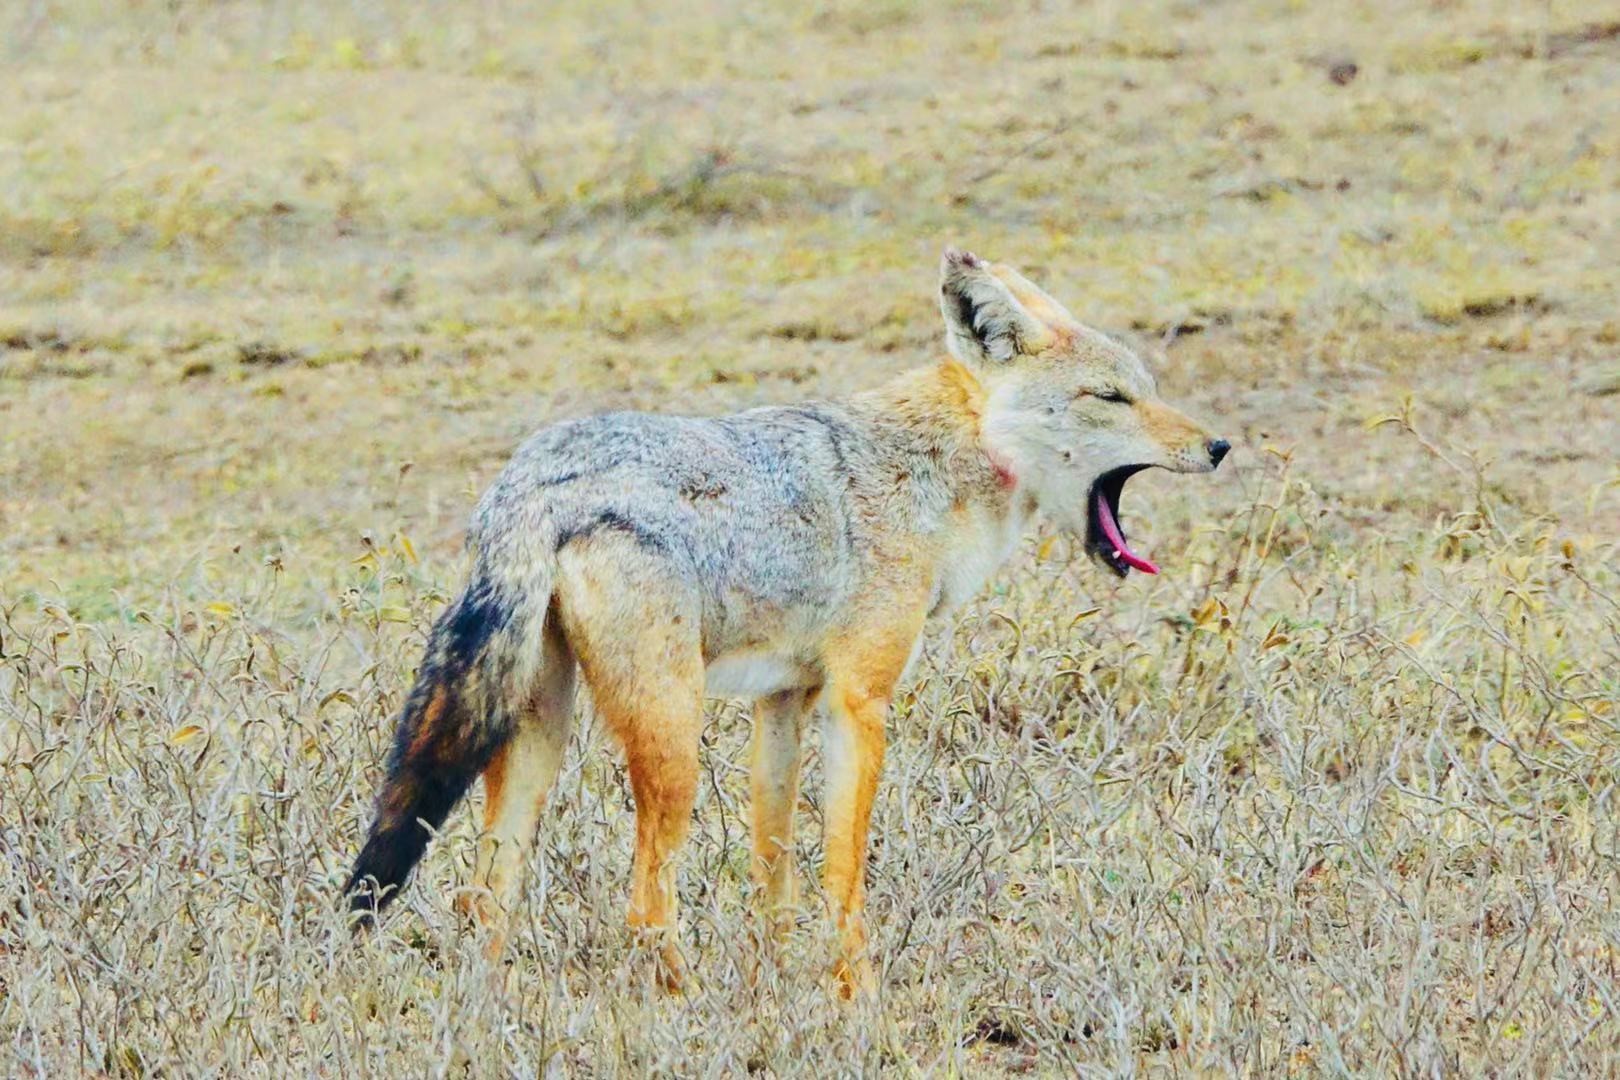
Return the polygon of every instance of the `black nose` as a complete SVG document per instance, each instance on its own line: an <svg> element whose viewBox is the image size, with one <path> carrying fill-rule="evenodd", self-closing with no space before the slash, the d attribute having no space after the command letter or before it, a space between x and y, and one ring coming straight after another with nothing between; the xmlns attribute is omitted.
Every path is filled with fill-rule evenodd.
<svg viewBox="0 0 1620 1080"><path fill-rule="evenodd" d="M1208 442L1207 447L1214 467L1218 467L1232 447L1227 439L1213 439Z"/></svg>

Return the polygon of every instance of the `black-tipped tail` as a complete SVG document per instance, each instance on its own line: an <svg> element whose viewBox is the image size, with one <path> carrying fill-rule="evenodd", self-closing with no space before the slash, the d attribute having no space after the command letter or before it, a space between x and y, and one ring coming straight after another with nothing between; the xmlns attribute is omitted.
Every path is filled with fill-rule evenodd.
<svg viewBox="0 0 1620 1080"><path fill-rule="evenodd" d="M373 927L376 915L403 889L432 836L513 731L507 683L515 640L521 639L521 616L495 591L476 582L436 622L418 679L401 713L373 823L345 889L358 931Z"/></svg>
<svg viewBox="0 0 1620 1080"><path fill-rule="evenodd" d="M424 853L432 832L440 828L451 810L470 787L484 763L472 768L451 767L427 773L409 766L387 780L377 818L358 857L346 889L351 913L357 915L356 930L366 930L375 925L375 916L397 896Z"/></svg>

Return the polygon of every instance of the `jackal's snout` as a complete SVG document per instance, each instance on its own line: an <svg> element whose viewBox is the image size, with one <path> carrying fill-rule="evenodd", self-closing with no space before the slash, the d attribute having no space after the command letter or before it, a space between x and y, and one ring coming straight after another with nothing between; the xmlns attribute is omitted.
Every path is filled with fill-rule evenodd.
<svg viewBox="0 0 1620 1080"><path fill-rule="evenodd" d="M1137 404L1136 410L1143 433L1151 450L1139 463L1146 465L1156 464L1175 472L1196 473L1213 471L1230 452L1231 444L1227 439L1216 437L1190 416L1154 398Z"/></svg>

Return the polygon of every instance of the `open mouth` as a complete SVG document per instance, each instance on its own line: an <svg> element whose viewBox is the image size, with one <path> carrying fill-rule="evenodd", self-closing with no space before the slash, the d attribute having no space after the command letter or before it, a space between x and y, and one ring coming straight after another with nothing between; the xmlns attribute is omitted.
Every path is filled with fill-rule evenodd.
<svg viewBox="0 0 1620 1080"><path fill-rule="evenodd" d="M1125 483L1133 475L1149 466L1143 465L1130 465L1117 468L1103 474L1094 482L1088 497L1086 548L1122 578L1133 568L1147 574L1158 574L1158 566L1130 550L1119 521L1119 499Z"/></svg>

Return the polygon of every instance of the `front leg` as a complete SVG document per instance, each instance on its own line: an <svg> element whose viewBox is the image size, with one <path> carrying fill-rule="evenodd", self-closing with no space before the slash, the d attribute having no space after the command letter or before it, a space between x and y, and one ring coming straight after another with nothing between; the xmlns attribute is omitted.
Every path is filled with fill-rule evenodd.
<svg viewBox="0 0 1620 1080"><path fill-rule="evenodd" d="M789 690L759 700L755 706L752 750L753 876L760 890L761 905L770 919L773 933L779 937L787 927L797 895L793 860L793 813L797 801L803 723L819 693L819 689Z"/></svg>
<svg viewBox="0 0 1620 1080"><path fill-rule="evenodd" d="M823 885L841 939L842 955L836 972L843 997L876 992L864 921L865 867L870 819L885 753L885 720L893 691L908 663L923 619L920 608L913 620L844 642L835 655L828 656L829 689L823 755L826 784Z"/></svg>

